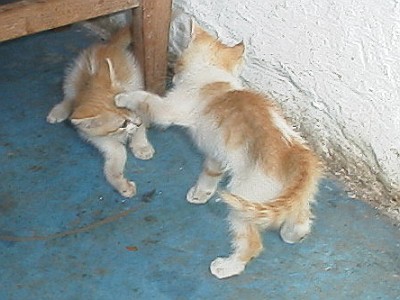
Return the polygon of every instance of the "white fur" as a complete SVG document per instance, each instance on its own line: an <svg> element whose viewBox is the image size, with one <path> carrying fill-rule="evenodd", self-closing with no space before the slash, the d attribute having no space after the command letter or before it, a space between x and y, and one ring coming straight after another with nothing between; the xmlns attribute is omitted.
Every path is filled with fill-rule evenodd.
<svg viewBox="0 0 400 300"><path fill-rule="evenodd" d="M280 235L283 241L290 244L296 243L300 241L311 231L311 227L312 223L311 219L307 219L305 223L301 224L297 222L293 223L288 220L282 226L280 231Z"/></svg>
<svg viewBox="0 0 400 300"><path fill-rule="evenodd" d="M281 192L282 188L282 183L273 178L267 176L263 170L259 166L251 167L251 170L249 167L241 173L234 175L228 187L230 191L234 194L239 196L245 199L250 199L254 202L264 202L267 200L271 200L277 196Z"/></svg>
<svg viewBox="0 0 400 300"><path fill-rule="evenodd" d="M230 256L231 257L218 257L214 260L212 262L210 266L210 270L213 275L220 279L222 279L234 276L239 274L244 271L246 263L245 263L234 257Z"/></svg>

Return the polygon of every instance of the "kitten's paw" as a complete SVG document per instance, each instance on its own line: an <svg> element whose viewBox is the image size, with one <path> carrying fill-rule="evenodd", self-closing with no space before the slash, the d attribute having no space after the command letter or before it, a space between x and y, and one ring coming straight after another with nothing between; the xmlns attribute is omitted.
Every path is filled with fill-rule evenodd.
<svg viewBox="0 0 400 300"><path fill-rule="evenodd" d="M150 93L143 91L135 91L133 92L124 92L117 95L114 98L116 106L120 107L124 107L133 110L137 109L138 105L145 100L145 98L151 95Z"/></svg>
<svg viewBox="0 0 400 300"><path fill-rule="evenodd" d="M119 93L121 94L117 94L114 99L117 107L128 107L129 99L129 94L127 93Z"/></svg>
<svg viewBox="0 0 400 300"><path fill-rule="evenodd" d="M46 118L47 122L52 124L61 122L67 119L70 113L65 107L62 103L58 103L60 104L55 105L50 112Z"/></svg>
<svg viewBox="0 0 400 300"><path fill-rule="evenodd" d="M187 201L193 204L203 204L205 203L213 196L214 192L215 191L206 191L200 190L196 187L198 186L193 186L188 192L186 197Z"/></svg>
<svg viewBox="0 0 400 300"><path fill-rule="evenodd" d="M122 188L118 190L121 195L127 198L130 198L136 195L136 184L132 181L126 181L126 183Z"/></svg>
<svg viewBox="0 0 400 300"><path fill-rule="evenodd" d="M307 222L303 224L295 224L295 225L284 223L281 228L280 231L280 235L283 241L290 244L297 243L301 241L310 233L311 229L311 222Z"/></svg>
<svg viewBox="0 0 400 300"><path fill-rule="evenodd" d="M220 279L227 278L236 275L240 274L245 268L245 263L237 259L230 257L225 258L219 257L218 257L211 263L210 268L211 273L215 276Z"/></svg>
<svg viewBox="0 0 400 300"><path fill-rule="evenodd" d="M132 144L131 149L131 150L134 156L139 159L144 160L148 160L152 158L155 152L155 151L152 145L150 144L146 144L148 145L136 146L138 145L133 146Z"/></svg>

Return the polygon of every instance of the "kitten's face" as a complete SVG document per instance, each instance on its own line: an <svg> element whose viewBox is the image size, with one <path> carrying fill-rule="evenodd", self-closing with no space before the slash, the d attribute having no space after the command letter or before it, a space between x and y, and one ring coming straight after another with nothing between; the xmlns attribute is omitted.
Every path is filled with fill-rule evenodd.
<svg viewBox="0 0 400 300"><path fill-rule="evenodd" d="M244 45L241 43L231 47L225 45L209 34L197 25L193 24L192 35L191 41L177 62L175 69L175 74L178 74L192 71L204 67L210 66L217 67L235 75L236 76L243 61Z"/></svg>
<svg viewBox="0 0 400 300"><path fill-rule="evenodd" d="M85 107L78 107L71 116L71 122L80 130L90 136L116 136L129 135L133 134L142 123L139 117L133 112L127 111L123 109L108 110L97 113L87 114Z"/></svg>

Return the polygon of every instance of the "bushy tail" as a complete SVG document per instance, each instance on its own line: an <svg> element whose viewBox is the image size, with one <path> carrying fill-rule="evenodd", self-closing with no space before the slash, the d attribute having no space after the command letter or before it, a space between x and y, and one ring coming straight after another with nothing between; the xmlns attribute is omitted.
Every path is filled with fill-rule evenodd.
<svg viewBox="0 0 400 300"><path fill-rule="evenodd" d="M230 205L240 216L252 223L265 227L279 227L285 220L288 216L302 209L308 209L309 203L312 201L317 189L318 181L321 175L321 166L317 159L310 153L303 158L297 159L292 159L293 161L288 163L289 166L287 171L290 175L286 178L283 189L280 195L274 199L263 202L253 202L228 192L220 192L223 201Z"/></svg>

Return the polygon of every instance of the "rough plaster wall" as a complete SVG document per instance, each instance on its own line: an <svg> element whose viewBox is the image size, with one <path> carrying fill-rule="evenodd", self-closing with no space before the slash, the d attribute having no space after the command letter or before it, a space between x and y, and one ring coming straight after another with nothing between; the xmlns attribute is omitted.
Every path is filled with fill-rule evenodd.
<svg viewBox="0 0 400 300"><path fill-rule="evenodd" d="M246 63L242 76L249 86L271 95L280 102L286 114L326 160L332 172L345 178L348 186L357 196L362 197L385 209L392 216L399 216L400 153L400 3L396 0L377 1L373 0L300 0L296 1L276 0L174 0L174 8L192 16L202 25L215 33L228 44L243 40L247 46ZM187 20L182 16L176 18L172 25L170 49L177 54L187 39Z"/></svg>

